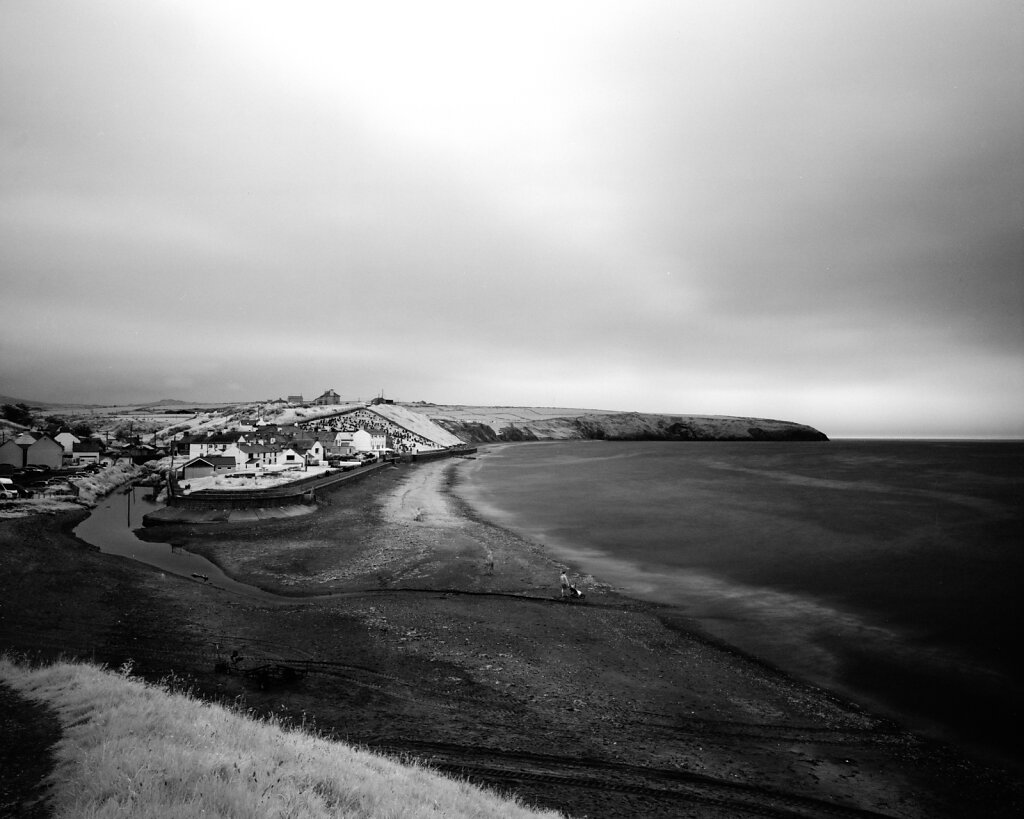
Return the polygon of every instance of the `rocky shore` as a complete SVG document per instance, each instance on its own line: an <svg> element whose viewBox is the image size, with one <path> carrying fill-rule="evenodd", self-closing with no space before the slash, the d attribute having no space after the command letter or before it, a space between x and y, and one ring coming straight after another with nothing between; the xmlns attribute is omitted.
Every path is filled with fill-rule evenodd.
<svg viewBox="0 0 1024 819"><path fill-rule="evenodd" d="M76 540L69 531L81 514L0 522L0 647L44 658L75 654L118 665L129 659L146 678L173 677L203 695L294 719L344 740L428 761L437 768L521 794L527 801L577 816L963 817L1019 815L1022 783L1009 773L963 758L955 750L911 735L902 728L703 636L674 610L626 599L595 578L585 578L588 596L582 604L559 601L558 566L542 547L479 519L450 491L459 474L459 461L394 467L330 496L330 504L303 518L192 527L185 523L147 530L146 536L204 554L237 579L279 594L274 601L251 599L97 552ZM235 650L246 667L277 662L302 671L301 679L277 683L214 670Z"/></svg>

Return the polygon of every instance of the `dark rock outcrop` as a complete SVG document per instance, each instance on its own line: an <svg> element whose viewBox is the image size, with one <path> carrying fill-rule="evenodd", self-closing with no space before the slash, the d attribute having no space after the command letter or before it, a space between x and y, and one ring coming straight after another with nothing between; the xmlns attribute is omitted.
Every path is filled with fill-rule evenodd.
<svg viewBox="0 0 1024 819"><path fill-rule="evenodd" d="M458 421L441 418L433 418L432 420L444 429L467 443L494 443L500 440L498 434L492 427L480 422Z"/></svg>

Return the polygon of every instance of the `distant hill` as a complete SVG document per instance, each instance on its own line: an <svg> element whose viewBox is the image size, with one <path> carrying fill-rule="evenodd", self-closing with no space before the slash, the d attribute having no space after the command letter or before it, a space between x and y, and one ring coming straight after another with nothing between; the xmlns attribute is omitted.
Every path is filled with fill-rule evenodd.
<svg viewBox="0 0 1024 819"><path fill-rule="evenodd" d="M53 406L52 402L45 402L15 397L4 395L0 395L0 405L5 404L24 404L30 407L44 407Z"/></svg>
<svg viewBox="0 0 1024 819"><path fill-rule="evenodd" d="M175 399L170 399L168 398L137 405L141 407L152 407L175 406L194 405L198 402L191 402Z"/></svg>
<svg viewBox="0 0 1024 819"><path fill-rule="evenodd" d="M796 422L749 417L661 414L554 408L478 407L416 403L402 405L413 411L424 414L435 423L468 443L483 443L503 441L574 440L757 441L828 441L828 437L818 429Z"/></svg>
<svg viewBox="0 0 1024 819"><path fill-rule="evenodd" d="M61 401L42 401L4 395L0 395L0 404L25 404L30 407L36 407L44 410L59 409L82 409L103 408L130 407L147 408L177 406L193 406L206 405L201 402L189 402L177 399L168 398L141 404L133 403L126 403L118 405L98 404L72 403Z"/></svg>
<svg viewBox="0 0 1024 819"><path fill-rule="evenodd" d="M10 396L4 395L0 395L0 405L5 404L24 404L32 408L38 408L44 410L56 408L74 408L83 409L90 408L97 405L85 404L79 404L49 401L43 401Z"/></svg>

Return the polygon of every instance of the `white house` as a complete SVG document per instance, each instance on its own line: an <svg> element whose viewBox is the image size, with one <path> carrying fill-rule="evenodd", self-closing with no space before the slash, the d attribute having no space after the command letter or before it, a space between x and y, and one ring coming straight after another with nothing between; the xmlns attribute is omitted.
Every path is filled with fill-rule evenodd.
<svg viewBox="0 0 1024 819"><path fill-rule="evenodd" d="M305 458L305 453L299 451L291 446L285 446L280 450L278 464L284 466L304 467L306 463Z"/></svg>
<svg viewBox="0 0 1024 819"><path fill-rule="evenodd" d="M222 455L228 447L237 444L239 437L239 433L221 433L211 435L201 439L194 439L189 441L189 451L188 455L190 459L210 455Z"/></svg>
<svg viewBox="0 0 1024 819"><path fill-rule="evenodd" d="M75 446L83 442L80 438L69 431L62 431L53 437L62 446L65 455L69 456L73 454Z"/></svg>
<svg viewBox="0 0 1024 819"><path fill-rule="evenodd" d="M237 469L256 469L276 465L278 461L279 452L278 448L257 444L240 443L231 445L225 449L222 455L234 458Z"/></svg>
<svg viewBox="0 0 1024 819"><path fill-rule="evenodd" d="M384 430L377 428L371 428L369 429L361 428L352 435L352 442L357 452L364 452L379 453L388 448L387 434Z"/></svg>
<svg viewBox="0 0 1024 819"><path fill-rule="evenodd" d="M330 447L330 454L342 456L353 455L357 451L353 440L354 432L338 432L335 436L333 446Z"/></svg>
<svg viewBox="0 0 1024 819"><path fill-rule="evenodd" d="M323 443L319 440L315 440L306 448L305 455L307 465L318 465L324 461L326 457L326 449Z"/></svg>

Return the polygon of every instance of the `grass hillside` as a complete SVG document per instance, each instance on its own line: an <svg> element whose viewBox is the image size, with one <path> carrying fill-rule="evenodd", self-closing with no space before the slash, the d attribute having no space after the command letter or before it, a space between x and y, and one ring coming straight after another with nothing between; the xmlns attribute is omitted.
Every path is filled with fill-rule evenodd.
<svg viewBox="0 0 1024 819"><path fill-rule="evenodd" d="M486 443L500 441L574 440L757 441L826 441L828 436L812 427L791 421L738 416L661 414L558 408L518 407L478 407L458 405L413 404L407 406L468 443Z"/></svg>
<svg viewBox="0 0 1024 819"><path fill-rule="evenodd" d="M54 709L63 727L63 737L56 747L50 801L55 819L124 817L163 819L178 817L291 817L295 819L337 817L389 817L393 819L425 819L429 817L557 817L556 813L535 811L479 787L444 777L419 766L404 764L269 721L260 720L131 678L129 667L116 674L91 665L64 663L34 669L0 657L0 679L28 698Z"/></svg>

